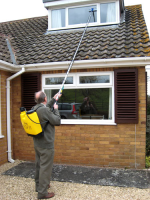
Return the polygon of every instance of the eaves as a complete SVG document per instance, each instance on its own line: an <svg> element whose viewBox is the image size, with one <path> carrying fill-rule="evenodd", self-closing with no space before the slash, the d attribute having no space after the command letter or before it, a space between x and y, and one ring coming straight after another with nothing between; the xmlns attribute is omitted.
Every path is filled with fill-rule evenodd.
<svg viewBox="0 0 150 200"><path fill-rule="evenodd" d="M77 69L102 68L121 67L144 67L148 65L150 65L150 57L131 57L129 58L119 58L105 59L87 60L74 61L72 69ZM67 70L69 66L70 62L71 61L58 62L40 63L23 65L19 65L11 64L7 62L0 60L0 70L10 71L11 72L15 72L19 71L22 67L24 67L26 72L43 71L64 70Z"/></svg>

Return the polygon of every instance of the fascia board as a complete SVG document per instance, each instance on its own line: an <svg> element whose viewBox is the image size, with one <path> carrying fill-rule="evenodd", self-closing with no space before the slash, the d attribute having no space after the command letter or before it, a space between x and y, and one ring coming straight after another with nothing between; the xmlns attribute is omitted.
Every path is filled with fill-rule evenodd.
<svg viewBox="0 0 150 200"><path fill-rule="evenodd" d="M19 69L20 71L20 67L18 67L18 65L13 64L0 60L0 70L8 71L13 72L19 71L17 70Z"/></svg>
<svg viewBox="0 0 150 200"><path fill-rule="evenodd" d="M71 1L69 0L66 0L62 1L57 1L44 3L44 7L48 8L51 7L64 6L65 5L69 6L75 4L88 3L93 1L91 0L75 0Z"/></svg>
<svg viewBox="0 0 150 200"><path fill-rule="evenodd" d="M150 65L150 57L135 57L133 58L118 58L106 59L88 60L75 61L73 64L72 69L77 69L102 68L121 67L140 67ZM4 70L8 71L15 72L19 70L23 67L25 68L26 72L39 71L44 71L63 70L67 70L70 64L70 61L59 62L41 63L32 64L22 65L14 65L0 60L0 70Z"/></svg>
<svg viewBox="0 0 150 200"><path fill-rule="evenodd" d="M137 57L133 58L123 58L105 59L93 60L75 61L73 64L72 69L77 69L98 68L102 68L121 67L138 67L150 65L150 57ZM24 66L26 70L26 72L33 71L44 71L63 70L67 70L70 64L70 61L65 61L67 62L58 62L44 63L32 64L24 65L20 65L20 67L22 67Z"/></svg>

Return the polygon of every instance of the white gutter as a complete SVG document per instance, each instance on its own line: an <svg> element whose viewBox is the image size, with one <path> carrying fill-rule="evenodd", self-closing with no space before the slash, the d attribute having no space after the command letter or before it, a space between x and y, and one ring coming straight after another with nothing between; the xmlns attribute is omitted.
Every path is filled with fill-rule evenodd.
<svg viewBox="0 0 150 200"><path fill-rule="evenodd" d="M11 148L11 128L10 113L10 81L21 74L25 72L25 68L23 67L22 66L22 70L13 75L8 78L7 79L7 88L6 86L7 90L7 138L8 152L7 150L8 154L8 161L12 163L14 163L14 161L11 156L11 151L12 153Z"/></svg>
<svg viewBox="0 0 150 200"><path fill-rule="evenodd" d="M143 66L150 65L150 57L134 57L130 58L121 58L103 59L85 60L74 61L72 69L80 69L95 68L99 68L124 67L139 67ZM62 70L67 70L71 61L56 62L42 63L33 64L21 65L17 66L0 60L0 70L7 67L7 72L8 70L14 72L20 70L20 67L24 67L25 68L27 72L42 71Z"/></svg>
<svg viewBox="0 0 150 200"><path fill-rule="evenodd" d="M137 57L133 58L120 58L104 59L86 60L74 61L72 69L79 69L96 68L102 68L121 67L139 67L143 66L150 65L150 57ZM56 62L42 63L32 64L28 64L24 66L27 72L35 71L43 71L62 70L67 70L71 61L66 61L62 62ZM20 66L23 67L23 65Z"/></svg>
<svg viewBox="0 0 150 200"><path fill-rule="evenodd" d="M0 60L0 70L8 71L12 71L13 72L17 70L18 70L18 69L17 65L12 64L4 61Z"/></svg>

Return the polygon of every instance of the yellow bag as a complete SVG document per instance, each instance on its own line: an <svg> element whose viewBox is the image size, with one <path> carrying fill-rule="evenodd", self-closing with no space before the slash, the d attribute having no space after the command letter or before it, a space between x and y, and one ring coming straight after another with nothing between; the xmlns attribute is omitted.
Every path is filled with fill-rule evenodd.
<svg viewBox="0 0 150 200"><path fill-rule="evenodd" d="M20 113L21 122L25 131L28 135L28 136L37 137L42 136L44 134L44 130L43 130L37 114L35 110L25 111L27 110L23 107L20 108L21 114ZM48 121L42 123L46 123L45 127L43 128L45 129L48 123Z"/></svg>

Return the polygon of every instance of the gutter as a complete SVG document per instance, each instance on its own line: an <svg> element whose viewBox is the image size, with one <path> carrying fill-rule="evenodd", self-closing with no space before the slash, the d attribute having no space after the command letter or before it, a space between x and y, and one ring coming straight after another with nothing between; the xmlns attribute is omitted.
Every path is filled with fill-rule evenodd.
<svg viewBox="0 0 150 200"><path fill-rule="evenodd" d="M74 61L74 63L72 69L78 69L97 68L102 68L121 67L139 67L143 66L150 65L150 57L137 57L133 58L118 58L106 59L102 59L88 60ZM36 71L43 71L62 70L67 70L69 66L70 62L71 61L66 61L62 62L53 62L45 63L29 64L25 65L25 68L27 72ZM23 65L20 66L23 67Z"/></svg>
<svg viewBox="0 0 150 200"><path fill-rule="evenodd" d="M0 70L9 71L11 72L18 71L18 69L17 65L9 63L5 61L0 60Z"/></svg>
<svg viewBox="0 0 150 200"><path fill-rule="evenodd" d="M102 68L121 67L143 67L141 66L145 67L146 65L150 65L150 57L131 57L129 58L121 58L103 59L86 60L82 60L74 61L73 67L71 68L75 69L79 69L98 68ZM26 72L43 71L63 70L67 70L71 61L58 62L40 63L33 64L19 65L14 65L0 60L0 69L7 68L7 71L10 71L15 72L21 69L20 68L20 67L24 67L26 70Z"/></svg>
<svg viewBox="0 0 150 200"><path fill-rule="evenodd" d="M15 78L21 74L25 72L25 68L23 66L22 69L20 71L13 75L8 78L7 79L7 87L6 85L7 91L7 138L8 152L7 150L8 154L8 161L12 163L14 163L14 160L12 159L11 152L12 152L11 147L11 127L10 112L10 81Z"/></svg>

